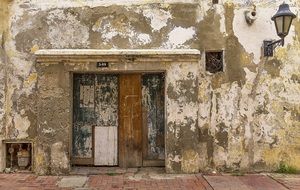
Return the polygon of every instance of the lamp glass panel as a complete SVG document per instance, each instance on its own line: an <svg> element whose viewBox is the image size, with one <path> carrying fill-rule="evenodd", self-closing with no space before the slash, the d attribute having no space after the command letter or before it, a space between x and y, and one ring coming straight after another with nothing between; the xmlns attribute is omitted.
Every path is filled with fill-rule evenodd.
<svg viewBox="0 0 300 190"><path fill-rule="evenodd" d="M290 26L292 21L292 16L284 16L284 33L287 35L289 31Z"/></svg>
<svg viewBox="0 0 300 190"><path fill-rule="evenodd" d="M275 23L278 36L279 34L280 36L283 32L283 16L280 16L275 18Z"/></svg>

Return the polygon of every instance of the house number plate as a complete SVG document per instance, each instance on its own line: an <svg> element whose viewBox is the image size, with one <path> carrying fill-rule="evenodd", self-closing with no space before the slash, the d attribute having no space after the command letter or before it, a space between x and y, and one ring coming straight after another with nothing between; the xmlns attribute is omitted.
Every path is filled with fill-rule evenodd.
<svg viewBox="0 0 300 190"><path fill-rule="evenodd" d="M102 68L104 68L109 67L109 63L107 62L97 62L96 66L97 64L97 67Z"/></svg>

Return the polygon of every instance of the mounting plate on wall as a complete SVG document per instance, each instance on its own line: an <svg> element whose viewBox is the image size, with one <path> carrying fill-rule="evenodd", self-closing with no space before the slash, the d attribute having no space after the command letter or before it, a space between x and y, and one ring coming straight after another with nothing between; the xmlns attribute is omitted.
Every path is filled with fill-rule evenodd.
<svg viewBox="0 0 300 190"><path fill-rule="evenodd" d="M264 50L264 56L267 57L265 56L269 57L272 57L273 55L273 46L268 45L272 43L272 40L264 40L263 43L263 48L264 46L263 52Z"/></svg>

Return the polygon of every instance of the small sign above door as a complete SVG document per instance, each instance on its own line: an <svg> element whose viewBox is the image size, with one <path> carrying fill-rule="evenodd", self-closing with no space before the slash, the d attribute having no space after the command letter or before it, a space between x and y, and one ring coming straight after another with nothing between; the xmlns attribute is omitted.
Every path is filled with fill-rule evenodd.
<svg viewBox="0 0 300 190"><path fill-rule="evenodd" d="M97 62L96 65L98 68L104 68L109 67L109 62Z"/></svg>

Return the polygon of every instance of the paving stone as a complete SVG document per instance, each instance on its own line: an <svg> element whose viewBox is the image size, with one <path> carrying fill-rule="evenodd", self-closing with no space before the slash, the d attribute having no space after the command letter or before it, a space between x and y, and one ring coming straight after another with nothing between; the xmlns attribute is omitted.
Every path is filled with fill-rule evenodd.
<svg viewBox="0 0 300 190"><path fill-rule="evenodd" d="M66 177L62 177L62 179L57 183L58 187L72 187L70 188L79 187L83 187L87 181L88 179L88 177L84 176L64 176Z"/></svg>
<svg viewBox="0 0 300 190"><path fill-rule="evenodd" d="M240 189L247 190L288 190L283 185L277 182L271 178L267 176L263 175L249 175L241 176L221 175L216 175L212 176L206 175L204 177L212 187L215 190L242 190Z"/></svg>
<svg viewBox="0 0 300 190"><path fill-rule="evenodd" d="M275 180L283 185L288 188L292 190L300 190L300 175L290 174L278 174L272 173L274 174L267 174Z"/></svg>
<svg viewBox="0 0 300 190"><path fill-rule="evenodd" d="M86 176L65 176L61 177L55 176L37 176L33 174L0 174L0 190L10 190L14 189L21 190L97 190L107 190L111 189L118 190L126 189L137 190L188 190L257 190L284 190L288 189L295 190L300 190L300 175L246 175L242 176L220 175L210 176L212 175L192 174L188 175L168 174L148 171L139 173L132 173L128 176L125 175L129 173L114 175L101 174Z"/></svg>

